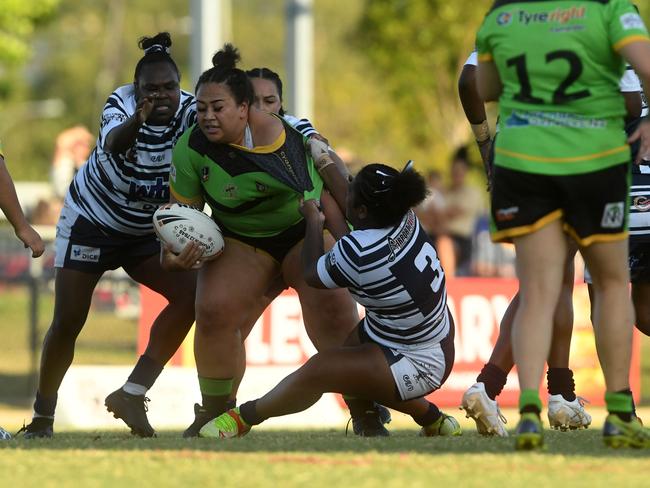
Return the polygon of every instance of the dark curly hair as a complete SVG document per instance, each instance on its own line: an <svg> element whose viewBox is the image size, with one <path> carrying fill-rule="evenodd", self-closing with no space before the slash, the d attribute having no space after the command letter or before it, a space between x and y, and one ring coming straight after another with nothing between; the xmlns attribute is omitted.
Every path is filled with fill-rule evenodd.
<svg viewBox="0 0 650 488"><path fill-rule="evenodd" d="M254 92L251 81L244 71L235 67L241 58L238 49L228 42L222 49L215 53L212 59L213 67L203 72L197 82L195 89L195 93L203 83L224 83L229 87L237 104L240 104L246 101L251 106L254 101Z"/></svg>
<svg viewBox="0 0 650 488"><path fill-rule="evenodd" d="M410 161L403 170L399 171L385 164L375 163L363 167L354 179L352 187L354 194L354 202L357 207L362 204L367 206L369 214L380 227L385 227L397 224L411 207L416 206L426 198L427 192L426 184L421 174L414 170Z"/></svg>
<svg viewBox="0 0 650 488"><path fill-rule="evenodd" d="M180 80L180 72L175 62L170 54L170 48L172 44L171 35L167 32L161 32L152 37L143 36L138 40L138 45L145 53L143 57L138 61L135 68L134 79L138 81L143 65L163 62L169 63L177 74Z"/></svg>

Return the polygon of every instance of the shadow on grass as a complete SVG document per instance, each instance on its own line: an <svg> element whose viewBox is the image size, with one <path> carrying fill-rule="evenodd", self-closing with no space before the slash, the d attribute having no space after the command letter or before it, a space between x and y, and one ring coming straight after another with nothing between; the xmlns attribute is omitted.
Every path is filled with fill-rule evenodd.
<svg viewBox="0 0 650 488"><path fill-rule="evenodd" d="M346 436L341 430L262 430L253 432L244 438L227 440L199 439L183 439L180 432L169 431L161 432L157 438L145 439L136 438L127 433L91 431L56 434L53 439L26 440L17 438L9 442L0 443L0 449L45 450L151 451L156 452L183 451L180 455L202 457L215 455L257 453L281 454L286 462L298 462L310 454L341 453L362 455L367 454L442 455L463 453L468 454L514 454L513 438L484 438L473 431L467 432L461 437L447 438L419 438L416 430L394 430L389 438L362 438L354 436ZM566 432L544 431L547 449L534 455L551 456L613 458L642 458L647 460L650 452L646 450L624 449L616 450L603 446L600 429Z"/></svg>
<svg viewBox="0 0 650 488"><path fill-rule="evenodd" d="M0 403L10 407L15 407L22 408L31 406L35 392L36 379L26 372L25 374L19 373L13 374L0 372Z"/></svg>

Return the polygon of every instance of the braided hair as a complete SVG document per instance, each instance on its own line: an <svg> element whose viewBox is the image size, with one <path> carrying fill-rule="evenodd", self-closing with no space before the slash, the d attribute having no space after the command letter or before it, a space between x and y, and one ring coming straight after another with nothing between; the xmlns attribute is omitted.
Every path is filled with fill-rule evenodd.
<svg viewBox="0 0 650 488"><path fill-rule="evenodd" d="M283 99L283 85L280 76L275 72L268 68L264 67L258 67L246 71L247 76L250 78L259 78L263 79L268 80L274 83L277 89L281 103ZM281 105L279 112L280 117L285 115L284 109Z"/></svg>
<svg viewBox="0 0 650 488"><path fill-rule="evenodd" d="M137 45L144 51L144 55L138 62L135 68L134 79L137 81L144 65L162 62L170 63L180 80L180 72L175 62L170 54L170 49L172 44L171 35L167 32L161 32L152 37L145 36L140 38Z"/></svg>
<svg viewBox="0 0 650 488"><path fill-rule="evenodd" d="M374 163L363 167L354 179L353 187L355 208L363 204L367 207L369 216L376 222L379 227L385 227L396 225L411 208L418 205L426 198L427 192L426 184L421 174L412 168L412 162L409 162L403 170L399 171L384 164Z"/></svg>
<svg viewBox="0 0 650 488"><path fill-rule="evenodd" d="M203 72L197 82L195 89L195 94L203 83L223 83L229 87L233 95L234 100L238 105L248 101L249 106L253 104L254 100L254 92L252 84L247 74L243 70L236 68L236 64L240 61L241 57L238 50L232 44L228 43L212 57L212 61L213 67Z"/></svg>

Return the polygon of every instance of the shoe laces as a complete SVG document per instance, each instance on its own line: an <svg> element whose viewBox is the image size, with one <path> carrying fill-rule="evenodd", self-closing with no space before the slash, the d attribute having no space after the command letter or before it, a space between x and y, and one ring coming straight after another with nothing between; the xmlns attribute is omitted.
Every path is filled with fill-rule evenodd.
<svg viewBox="0 0 650 488"><path fill-rule="evenodd" d="M504 423L502 424L507 424L507 419L502 413L500 408L497 403L497 412L498 418Z"/></svg>
<svg viewBox="0 0 650 488"><path fill-rule="evenodd" d="M25 423L25 421L23 421L23 425L14 435L14 437L18 436L20 433L25 432L27 431L27 427Z"/></svg>
<svg viewBox="0 0 650 488"><path fill-rule="evenodd" d="M351 416L346 423L345 431L345 435L347 438L349 429L350 424L352 421L353 420Z"/></svg>

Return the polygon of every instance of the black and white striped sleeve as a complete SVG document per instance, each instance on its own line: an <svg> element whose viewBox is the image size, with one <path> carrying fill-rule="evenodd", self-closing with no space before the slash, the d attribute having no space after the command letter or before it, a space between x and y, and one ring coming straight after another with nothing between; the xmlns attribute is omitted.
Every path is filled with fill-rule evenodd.
<svg viewBox="0 0 650 488"><path fill-rule="evenodd" d="M287 122L304 136L309 137L315 134L318 134L318 132L314 127L311 122L307 119L299 119L293 115L285 114L283 117Z"/></svg>
<svg viewBox="0 0 650 488"><path fill-rule="evenodd" d="M359 280L360 258L354 251L354 249L345 236L334 245L332 249L320 258L317 264L318 275L323 284L328 288L358 288L360 284Z"/></svg>
<svg viewBox="0 0 650 488"><path fill-rule="evenodd" d="M133 114L129 113L126 107L126 103L117 91L114 91L109 97L105 105L101 116L100 127L98 142L101 149L103 149L107 135L116 127L120 125Z"/></svg>

